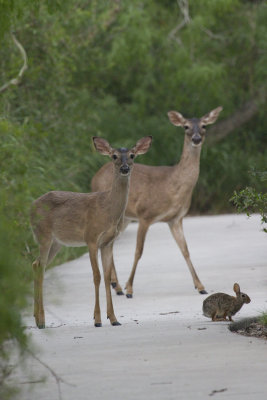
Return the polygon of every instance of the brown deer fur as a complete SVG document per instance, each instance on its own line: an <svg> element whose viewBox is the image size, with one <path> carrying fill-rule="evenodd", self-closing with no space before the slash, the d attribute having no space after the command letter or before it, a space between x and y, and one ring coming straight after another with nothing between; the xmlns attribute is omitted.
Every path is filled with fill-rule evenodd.
<svg viewBox="0 0 267 400"><path fill-rule="evenodd" d="M112 158L112 175L111 184L107 191L94 193L79 193L56 191L45 194L33 202L31 213L31 222L33 231L39 246L40 255L33 264L34 278L34 314L37 326L41 328L45 328L45 319L43 303L43 281L45 268L52 260L62 246L88 246L94 280L95 292L95 305L94 312L95 326L101 326L101 318L99 300L99 287L101 279L98 262L98 252L100 248L103 267L107 304L107 315L112 325L120 325L115 316L112 302L110 286L112 259L112 243L121 230L128 197L130 173L133 166L133 158L138 155L146 153L150 146L152 139L150 135L139 140L134 147L129 150L124 148L118 149L112 148L106 140L98 137L93 138L94 144L97 151Z"/></svg>

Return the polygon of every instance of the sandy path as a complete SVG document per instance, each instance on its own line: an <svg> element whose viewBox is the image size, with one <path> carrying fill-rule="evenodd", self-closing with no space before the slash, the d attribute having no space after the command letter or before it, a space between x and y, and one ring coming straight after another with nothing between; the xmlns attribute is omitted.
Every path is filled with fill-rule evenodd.
<svg viewBox="0 0 267 400"><path fill-rule="evenodd" d="M76 260L47 271L45 283L45 303L47 330L38 330L33 325L33 319L30 313L24 317L36 349L36 354L69 384L60 383L62 400L138 400L173 400L208 399L213 396L218 399L249 400L262 400L267 398L267 342L259 339L244 337L228 332L227 323L212 323L202 315L202 303L204 298L195 291L186 264L171 235L166 224L157 224L151 227L147 237L144 254L139 264L135 280L133 300L113 294L115 312L122 327L111 327L105 316L105 297L103 279L101 285L101 304L103 328L94 328L92 319L94 299L92 273L87 254ZM212 217L189 217L184 220L185 233L193 262L200 277L208 292L224 291L231 294L233 283L238 281L242 291L248 293L252 300L249 305L245 305L236 316L236 320L246 316L252 316L267 309L267 235L261 231L260 220L258 216L248 219L243 215L224 215ZM28 365L16 376L20 383L46 376L45 384L32 383L18 385L24 390L19 400L59 400L59 394L55 380L44 367L34 360L29 360ZM120 283L124 286L129 274L133 258L137 224L132 224L116 243L115 256Z"/></svg>

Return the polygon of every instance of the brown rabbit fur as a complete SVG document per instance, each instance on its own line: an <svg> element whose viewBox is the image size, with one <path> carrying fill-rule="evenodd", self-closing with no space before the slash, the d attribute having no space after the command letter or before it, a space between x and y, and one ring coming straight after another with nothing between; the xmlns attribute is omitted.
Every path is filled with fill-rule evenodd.
<svg viewBox="0 0 267 400"><path fill-rule="evenodd" d="M223 293L216 293L211 295L204 300L203 305L203 315L209 318L212 318L212 321L227 321L227 315L229 321L233 321L232 316L236 314L240 310L244 303L250 303L250 299L248 295L240 291L240 287L238 283L235 283L233 287L234 292L236 293L236 297Z"/></svg>

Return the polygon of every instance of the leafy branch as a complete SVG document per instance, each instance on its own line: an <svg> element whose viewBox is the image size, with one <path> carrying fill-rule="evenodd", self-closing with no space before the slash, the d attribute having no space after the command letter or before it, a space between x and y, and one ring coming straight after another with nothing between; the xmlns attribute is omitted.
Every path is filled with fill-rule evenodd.
<svg viewBox="0 0 267 400"><path fill-rule="evenodd" d="M267 193L258 193L255 188L250 187L246 187L246 188L238 192L234 190L234 194L230 200L233 202L239 212L246 212L247 216L249 216L254 213L259 213L261 216L261 224L267 223ZM252 170L250 174L257 177L263 181L267 180L267 171L259 172ZM267 228L263 228L264 232L267 232Z"/></svg>

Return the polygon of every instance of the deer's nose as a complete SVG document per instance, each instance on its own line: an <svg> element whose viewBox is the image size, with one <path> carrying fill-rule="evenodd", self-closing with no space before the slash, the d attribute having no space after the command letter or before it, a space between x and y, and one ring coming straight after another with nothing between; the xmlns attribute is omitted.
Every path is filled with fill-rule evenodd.
<svg viewBox="0 0 267 400"><path fill-rule="evenodd" d="M201 143L202 140L201 136L193 136L192 138L192 142L196 145Z"/></svg>
<svg viewBox="0 0 267 400"><path fill-rule="evenodd" d="M120 168L120 172L124 175L128 174L130 170L129 166L126 164L124 166L123 164Z"/></svg>

